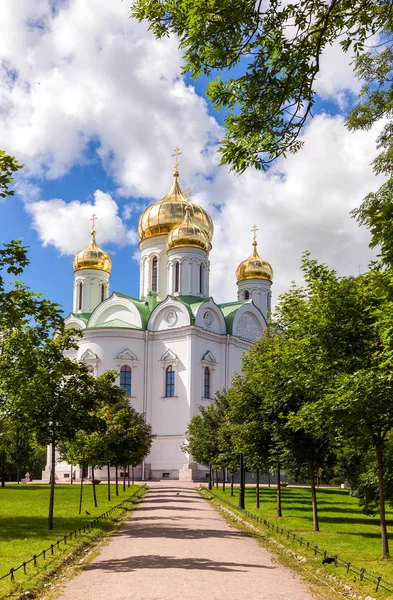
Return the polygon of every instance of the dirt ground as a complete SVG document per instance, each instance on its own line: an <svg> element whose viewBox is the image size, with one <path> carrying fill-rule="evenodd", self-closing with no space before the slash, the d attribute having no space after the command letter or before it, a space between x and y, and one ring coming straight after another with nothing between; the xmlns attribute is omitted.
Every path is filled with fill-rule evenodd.
<svg viewBox="0 0 393 600"><path fill-rule="evenodd" d="M175 482L164 482L150 485L151 491L129 520L102 550L99 556L86 566L84 571L67 583L60 598L64 600L198 600L202 598L213 600L259 600L270 599L311 600L315 598L297 576L288 569L273 561L268 551L258 545L255 540L230 527L224 519L199 496L192 485Z"/></svg>

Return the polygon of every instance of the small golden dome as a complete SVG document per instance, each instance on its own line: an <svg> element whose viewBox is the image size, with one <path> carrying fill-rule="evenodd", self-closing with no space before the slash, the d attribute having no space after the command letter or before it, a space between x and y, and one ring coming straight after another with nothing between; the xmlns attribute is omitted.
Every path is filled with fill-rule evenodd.
<svg viewBox="0 0 393 600"><path fill-rule="evenodd" d="M169 249L181 247L199 247L207 252L212 248L206 233L197 225L191 220L191 206L190 204L185 207L185 216L183 222L168 233L167 244Z"/></svg>
<svg viewBox="0 0 393 600"><path fill-rule="evenodd" d="M174 182L168 194L161 200L149 206L142 214L139 220L138 227L138 233L140 242L151 237L159 235L167 234L184 221L187 205L191 209L190 214L192 223L200 228L207 236L209 243L212 240L214 229L211 217L208 214L202 207L197 204L190 202L186 195L182 191L178 182L179 172L176 170L174 174Z"/></svg>
<svg viewBox="0 0 393 600"><path fill-rule="evenodd" d="M93 269L103 271L110 273L112 266L112 262L108 254L98 247L95 237L96 236L96 232L94 228L94 224L95 214L93 217L93 228L91 232L91 240L88 246L80 251L75 255L73 263L74 271L86 269Z"/></svg>
<svg viewBox="0 0 393 600"><path fill-rule="evenodd" d="M259 256L257 249L257 243L255 235L256 228L255 227L254 232L253 251L250 256L239 265L236 271L236 278L238 282L251 279L260 279L272 281L273 277L273 270L270 264Z"/></svg>

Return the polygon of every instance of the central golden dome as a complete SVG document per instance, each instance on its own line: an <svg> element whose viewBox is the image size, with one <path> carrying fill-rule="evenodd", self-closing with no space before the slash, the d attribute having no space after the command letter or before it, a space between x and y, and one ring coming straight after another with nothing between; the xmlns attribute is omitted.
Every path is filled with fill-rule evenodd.
<svg viewBox="0 0 393 600"><path fill-rule="evenodd" d="M96 233L93 223L93 228L91 232L91 240L88 246L83 249L76 254L73 261L74 271L86 269L92 269L104 271L110 274L112 266L112 262L108 254L97 246L95 237Z"/></svg>
<svg viewBox="0 0 393 600"><path fill-rule="evenodd" d="M244 261L239 265L236 271L236 278L238 282L250 279L262 279L272 281L273 277L273 270L270 264L259 256L257 249L257 243L255 237L254 237L252 254Z"/></svg>
<svg viewBox="0 0 393 600"><path fill-rule="evenodd" d="M206 235L210 243L212 240L214 229L211 217L208 214L202 207L197 204L190 202L181 189L178 180L179 174L177 169L174 174L174 182L168 194L161 200L149 206L142 214L139 220L138 227L138 233L140 242L151 237L167 234L182 223L186 215L186 208L190 207L190 218L193 224L199 227Z"/></svg>
<svg viewBox="0 0 393 600"><path fill-rule="evenodd" d="M211 245L205 232L197 225L192 221L190 216L191 212L191 206L189 202L185 209L186 214L182 223L169 232L167 240L168 249L183 247L197 247L209 252L211 248Z"/></svg>

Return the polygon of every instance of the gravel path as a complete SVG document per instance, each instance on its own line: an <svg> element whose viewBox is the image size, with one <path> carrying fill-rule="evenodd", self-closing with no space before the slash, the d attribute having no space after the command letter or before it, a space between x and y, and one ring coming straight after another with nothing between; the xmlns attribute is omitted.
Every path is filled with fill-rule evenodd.
<svg viewBox="0 0 393 600"><path fill-rule="evenodd" d="M99 556L86 566L85 570L67 583L60 598L66 600L198 600L205 598L212 600L260 600L269 599L312 600L314 597L296 575L284 567L272 561L269 553L254 540L243 535L237 530L230 527L224 519L189 485L176 482L165 482L151 486L151 490L146 499L136 510L130 519L102 550Z"/></svg>

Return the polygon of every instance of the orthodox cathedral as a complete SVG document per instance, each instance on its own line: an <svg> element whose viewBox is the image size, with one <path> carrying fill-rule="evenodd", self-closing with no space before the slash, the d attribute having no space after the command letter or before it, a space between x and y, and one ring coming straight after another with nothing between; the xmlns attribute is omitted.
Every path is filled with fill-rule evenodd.
<svg viewBox="0 0 393 600"><path fill-rule="evenodd" d="M236 272L238 299L218 305L209 294L210 263L209 254L212 247L214 229L212 219L202 207L190 200L179 185L178 149L175 149L176 160L173 185L165 197L149 206L141 215L138 226L140 257L140 298L134 298L110 289L111 260L108 254L97 245L94 214L90 243L75 255L73 311L66 319L66 325L83 331L76 358L87 365L95 377L110 369L116 369L119 374L118 384L125 390L134 409L145 414L156 435L150 454L137 471L137 476L150 480L172 479L191 480L205 478L206 469L196 464L181 448L185 441L189 421L201 406L207 405L217 391L228 387L234 374L240 371L242 354L262 335L271 303L272 268L257 252L256 227L250 256L239 265ZM56 465L56 478L61 481L70 477L70 466L61 462ZM81 474L77 468L75 472L78 479Z"/></svg>

